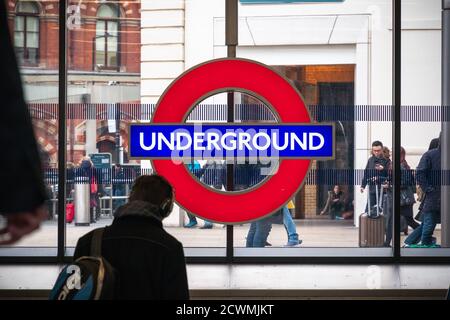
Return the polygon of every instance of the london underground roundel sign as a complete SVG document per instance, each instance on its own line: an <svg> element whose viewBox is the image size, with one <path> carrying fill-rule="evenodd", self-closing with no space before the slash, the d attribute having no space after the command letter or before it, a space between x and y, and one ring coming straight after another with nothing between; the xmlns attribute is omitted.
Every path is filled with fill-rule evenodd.
<svg viewBox="0 0 450 320"><path fill-rule="evenodd" d="M130 157L141 159L152 159L153 167L157 173L168 179L175 189L176 202L182 207L200 217L212 221L229 224L241 223L255 220L273 213L288 202L301 186L309 170L311 159L334 159L334 125L311 124L311 119L306 106L298 91L283 77L270 68L260 63L244 59L217 59L198 65L185 72L169 86L159 100L150 124L131 124L130 129ZM278 170L255 187L241 192L218 192L204 185L193 176L183 162L173 159L222 159L259 158L279 160ZM199 126L185 123L188 114L200 101L214 94L231 90L246 92L255 96L266 103L278 117L280 123L270 124L211 124Z"/></svg>

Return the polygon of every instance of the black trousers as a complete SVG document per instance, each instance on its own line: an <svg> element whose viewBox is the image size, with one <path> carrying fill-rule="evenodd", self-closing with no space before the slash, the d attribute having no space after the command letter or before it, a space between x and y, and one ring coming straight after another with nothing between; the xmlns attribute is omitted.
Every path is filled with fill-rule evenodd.
<svg viewBox="0 0 450 320"><path fill-rule="evenodd" d="M393 226L393 219L392 200L392 196L391 199L386 201L385 205L386 229L386 237L384 245L389 246L392 240ZM415 229L420 225L413 219L413 205L407 206L402 206L400 212L401 217L405 220L406 224L414 229ZM389 197L386 198L389 199Z"/></svg>

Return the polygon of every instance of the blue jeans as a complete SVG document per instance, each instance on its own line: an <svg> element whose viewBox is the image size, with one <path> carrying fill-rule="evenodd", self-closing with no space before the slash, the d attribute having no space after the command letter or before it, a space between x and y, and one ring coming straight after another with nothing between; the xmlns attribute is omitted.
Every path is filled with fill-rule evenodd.
<svg viewBox="0 0 450 320"><path fill-rule="evenodd" d="M269 218L265 218L258 221L251 223L250 228L247 235L246 243L246 247L264 247L266 243L267 239L272 227L272 223L270 222Z"/></svg>
<svg viewBox="0 0 450 320"><path fill-rule="evenodd" d="M438 216L441 212L431 212L424 212L422 216L422 224L413 231L405 240L405 244L411 245L412 244L417 244L420 240L422 245L432 245L432 236L438 220Z"/></svg>
<svg viewBox="0 0 450 320"><path fill-rule="evenodd" d="M286 205L283 209L283 223L285 228L288 235L288 241L298 241L298 234L296 230L296 226L289 211Z"/></svg>

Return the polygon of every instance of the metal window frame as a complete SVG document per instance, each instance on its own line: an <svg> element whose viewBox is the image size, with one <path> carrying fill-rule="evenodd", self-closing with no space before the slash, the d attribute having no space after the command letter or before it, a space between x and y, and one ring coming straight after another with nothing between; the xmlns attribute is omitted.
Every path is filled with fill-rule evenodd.
<svg viewBox="0 0 450 320"><path fill-rule="evenodd" d="M100 18L96 20L105 22L104 34L98 36L96 35L93 39L93 54L94 58L93 63L93 71L97 65L96 56L97 52L102 52L97 50L97 39L104 38L105 43L104 46L104 54L105 52L104 60L104 64L101 70L116 71L120 71L120 24L119 20ZM110 65L108 62L108 38L116 38L117 46L115 53L117 54L116 63L118 65ZM108 30L108 23L117 23L117 35L113 36L109 35Z"/></svg>
<svg viewBox="0 0 450 320"><path fill-rule="evenodd" d="M23 61L20 61L20 66L31 67L35 67L39 65L40 57L40 52L41 48L40 44L41 36L40 23L41 25L40 13L33 13L17 11L16 10L14 18L14 28L13 33L19 32L23 32L23 45L17 47L14 40L14 49L23 49ZM38 37L38 44L37 48L29 48L27 44L27 33L37 33ZM38 23L38 32L27 32L27 23L29 18L33 18L37 19ZM24 31L15 31L15 19L18 17L24 17ZM36 61L32 62L29 59L29 49L37 49L36 57Z"/></svg>
<svg viewBox="0 0 450 320"><path fill-rule="evenodd" d="M117 12L117 17L96 17L96 22L101 21L105 22L105 26L104 33L100 36L96 35L93 39L93 70L95 70L96 62L96 53L97 51L96 40L103 37L105 39L104 50L105 50L104 65L100 70L111 71L120 71L121 61L121 52L120 48L121 40L121 33L120 6L119 2L115 3L105 3L100 3L99 8L102 6L114 7ZM108 32L108 23L113 23L113 22L117 23L117 35L115 36L117 43L116 53L117 55L116 62L116 66L108 64L108 38L114 36L110 36ZM96 32L97 30L97 24L96 26Z"/></svg>
<svg viewBox="0 0 450 320"><path fill-rule="evenodd" d="M379 257L350 257L346 256L332 257L310 257L304 256L300 257L266 257L260 256L238 257L234 256L233 231L233 226L227 226L226 233L226 255L222 257L204 257L200 256L186 257L187 263L192 264L319 264L411 264L450 264L450 256L401 256L400 243L400 193L395 191L400 189L400 170L401 120L400 116L401 100L401 0L392 0L392 7L393 31L392 35L393 81L393 107L392 112L393 120L393 127L392 131L394 144L393 152L394 158L394 212L399 213L394 216L394 225L392 255ZM0 264L19 264L23 263L32 264L67 263L71 261L72 257L66 255L65 191L66 185L66 170L65 166L66 160L66 130L60 130L58 138L58 182L59 186L58 199L58 219L57 256L0 257ZM58 123L60 128L65 128L67 101L67 29L65 25L67 0L61 0L59 11L59 108ZM237 38L233 41L233 35L231 33L230 43L229 55L235 53ZM226 0L228 10L233 10L233 4L237 4L237 0ZM229 113L228 118L233 117L233 113Z"/></svg>

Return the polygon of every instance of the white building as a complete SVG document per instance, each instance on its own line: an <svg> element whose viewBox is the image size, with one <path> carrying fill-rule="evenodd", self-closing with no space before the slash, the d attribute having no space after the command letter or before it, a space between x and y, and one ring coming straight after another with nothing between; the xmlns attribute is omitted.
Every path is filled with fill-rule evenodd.
<svg viewBox="0 0 450 320"><path fill-rule="evenodd" d="M251 4L239 3L239 44L236 56L251 59L273 66L354 65L354 105L392 105L392 5L390 0L346 0L342 2L305 3ZM226 56L225 35L225 0L153 0L142 2L142 44L141 95L142 103L155 103L168 85L185 70L205 61ZM402 8L402 105L441 105L441 0L403 0ZM392 122L371 122L355 121L354 126L354 169L361 169L365 167L372 141L381 140L388 146L392 146ZM402 144L405 148L412 168L416 166L420 156L427 148L430 140L438 136L440 129L440 122L404 122L402 126ZM365 199L359 192L359 188L355 188L355 213L363 212Z"/></svg>

